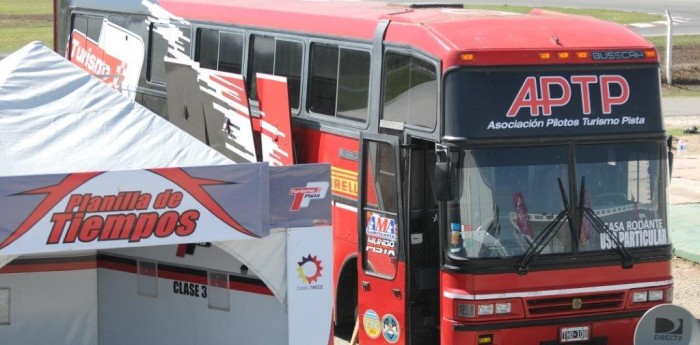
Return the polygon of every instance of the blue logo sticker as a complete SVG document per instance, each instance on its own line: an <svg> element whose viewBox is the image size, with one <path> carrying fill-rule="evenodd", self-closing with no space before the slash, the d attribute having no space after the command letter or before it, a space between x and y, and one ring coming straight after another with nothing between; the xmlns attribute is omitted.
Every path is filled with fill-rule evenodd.
<svg viewBox="0 0 700 345"><path fill-rule="evenodd" d="M400 335L400 326L396 318L391 314L386 314L382 319L382 333L386 341L392 344L398 342Z"/></svg>

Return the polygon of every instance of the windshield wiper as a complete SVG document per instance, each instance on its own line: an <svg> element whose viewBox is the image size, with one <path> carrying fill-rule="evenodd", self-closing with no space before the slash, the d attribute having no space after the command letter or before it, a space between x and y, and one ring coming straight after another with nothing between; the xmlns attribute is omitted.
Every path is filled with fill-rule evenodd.
<svg viewBox="0 0 700 345"><path fill-rule="evenodd" d="M581 216L581 232L583 229L584 216L590 221L596 231L600 234L606 234L617 247L623 257L622 267L626 269L634 267L634 259L615 234L605 224L602 220L590 207L586 207L584 198L585 184L585 176L582 176L579 205L579 213Z"/></svg>
<svg viewBox="0 0 700 345"><path fill-rule="evenodd" d="M551 241L558 232L561 227L560 224L565 218L570 218L569 211L569 206L563 184L560 178L557 178L564 206L564 209L537 235L532 244L523 255L522 259L517 270L518 275L524 275L528 273L529 269L529 263L544 250L545 246Z"/></svg>

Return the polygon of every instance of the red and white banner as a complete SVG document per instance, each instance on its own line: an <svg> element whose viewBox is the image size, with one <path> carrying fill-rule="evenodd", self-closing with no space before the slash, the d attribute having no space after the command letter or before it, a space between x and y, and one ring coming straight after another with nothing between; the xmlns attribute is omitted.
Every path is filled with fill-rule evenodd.
<svg viewBox="0 0 700 345"><path fill-rule="evenodd" d="M173 244L224 241L265 236L269 233L269 195L258 186L268 184L269 175L262 165L233 165L195 168L171 168L144 170L99 172L0 178L0 255L9 255Z"/></svg>
<svg viewBox="0 0 700 345"><path fill-rule="evenodd" d="M133 100L135 98L136 90L143 63L145 47L143 40L140 36L113 23L105 19L102 24L98 43L88 37L83 33L75 29L72 33L69 60L86 71L101 79L106 83L118 90L127 97Z"/></svg>
<svg viewBox="0 0 700 345"><path fill-rule="evenodd" d="M72 45L70 55L70 60L79 67L91 74L96 76L112 87L119 88L126 64L122 61L104 51L99 44L88 38L81 32L74 30L72 34Z"/></svg>
<svg viewBox="0 0 700 345"><path fill-rule="evenodd" d="M257 86L260 102L262 132L261 133L262 161L268 161L272 166L290 165L294 164L292 133L287 78L278 76L258 73L256 76Z"/></svg>
<svg viewBox="0 0 700 345"><path fill-rule="evenodd" d="M198 63L190 61L182 61L165 57L165 61L169 120L181 129L222 153L237 163L258 162L248 99L244 80L241 75L208 69L200 67Z"/></svg>

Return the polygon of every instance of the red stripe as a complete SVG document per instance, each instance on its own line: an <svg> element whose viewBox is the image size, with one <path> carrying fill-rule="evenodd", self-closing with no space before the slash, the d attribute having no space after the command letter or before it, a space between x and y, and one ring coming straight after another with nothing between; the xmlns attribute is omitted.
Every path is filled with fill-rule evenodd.
<svg viewBox="0 0 700 345"><path fill-rule="evenodd" d="M74 262L40 263L31 263L21 264L11 263L0 269L0 274L19 273L53 272L92 269L100 268L134 274L137 274L137 266L134 264L105 260L96 260L93 258L87 258L83 261ZM207 285L207 277L203 276L163 270L158 270L158 277L164 279L175 280L189 282L203 285ZM229 281L229 289L233 290L272 296L275 295L267 286L234 281Z"/></svg>
<svg viewBox="0 0 700 345"><path fill-rule="evenodd" d="M135 274L137 273L137 268L136 264L131 264L127 263L110 261L104 260L99 260L97 267L107 269L118 271Z"/></svg>
<svg viewBox="0 0 700 345"><path fill-rule="evenodd" d="M274 295L270 289L264 285L259 285L244 283L243 282L229 281L229 288L232 290L242 291L247 292L261 294L266 295L270 295L270 296Z"/></svg>
<svg viewBox="0 0 700 345"><path fill-rule="evenodd" d="M58 263L38 263L16 264L11 263L0 269L0 274L15 273L25 273L48 272L66 271L90 269L94 269L98 266L94 260L87 261L75 262L64 263L66 262Z"/></svg>
<svg viewBox="0 0 700 345"><path fill-rule="evenodd" d="M159 270L158 273L158 277L160 278L174 280L183 281L203 285L207 285L207 276L194 275L178 272Z"/></svg>

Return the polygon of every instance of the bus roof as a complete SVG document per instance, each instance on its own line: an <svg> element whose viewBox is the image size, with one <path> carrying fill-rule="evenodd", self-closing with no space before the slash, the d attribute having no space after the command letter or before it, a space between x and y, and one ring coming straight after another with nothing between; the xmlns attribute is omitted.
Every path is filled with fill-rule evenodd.
<svg viewBox="0 0 700 345"><path fill-rule="evenodd" d="M207 21L225 24L235 24L316 35L330 35L362 40L372 40L379 19L391 20L384 39L390 43L411 45L428 53L444 59L462 52L489 52L559 50L604 50L627 49L654 50L652 44L619 24L607 22L590 17L571 15L536 9L527 14L456 8L412 8L404 4L392 4L370 1L302 0L162 0L158 3L174 15L193 21ZM658 61L656 57L645 62Z"/></svg>

